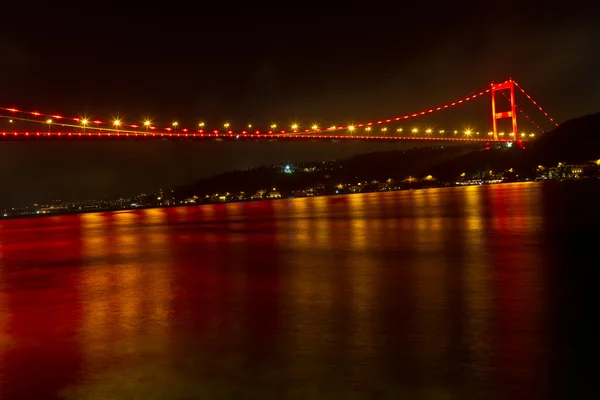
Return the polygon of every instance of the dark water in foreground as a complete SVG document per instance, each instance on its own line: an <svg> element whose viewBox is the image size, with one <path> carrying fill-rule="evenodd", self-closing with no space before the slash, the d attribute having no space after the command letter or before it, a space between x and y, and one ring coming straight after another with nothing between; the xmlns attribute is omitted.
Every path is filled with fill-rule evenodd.
<svg viewBox="0 0 600 400"><path fill-rule="evenodd" d="M596 182L515 184L258 202L172 209L77 215L0 222L0 399L86 399L309 398L508 399L570 398L593 385L591 345L597 341L591 271L597 267L600 185Z"/></svg>

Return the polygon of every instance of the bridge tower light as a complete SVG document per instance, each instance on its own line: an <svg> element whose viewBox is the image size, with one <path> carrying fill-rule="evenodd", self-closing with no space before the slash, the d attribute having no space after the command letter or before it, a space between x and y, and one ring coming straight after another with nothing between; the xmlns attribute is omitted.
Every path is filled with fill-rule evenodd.
<svg viewBox="0 0 600 400"><path fill-rule="evenodd" d="M85 135L85 131L86 127L87 126L89 122L87 118L83 118L82 120L81 118L81 123L84 136Z"/></svg>
<svg viewBox="0 0 600 400"><path fill-rule="evenodd" d="M147 120L144 121L144 125L146 130L146 133L148 133L148 129L149 129L151 125L151 121L147 119Z"/></svg>
<svg viewBox="0 0 600 400"><path fill-rule="evenodd" d="M511 118L512 122L513 139L517 142L518 138L517 122L516 107L514 89L514 81L511 79L499 84L491 83L491 91L492 121L494 141L498 139L497 126L497 120L504 118ZM500 112L496 112L496 105L495 103L496 91L509 90L510 92L510 106L512 108L508 111Z"/></svg>

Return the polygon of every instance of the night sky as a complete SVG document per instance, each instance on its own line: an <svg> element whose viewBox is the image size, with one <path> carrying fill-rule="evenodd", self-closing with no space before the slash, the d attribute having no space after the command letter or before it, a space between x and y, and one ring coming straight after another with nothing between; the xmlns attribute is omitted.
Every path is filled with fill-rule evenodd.
<svg viewBox="0 0 600 400"><path fill-rule="evenodd" d="M600 110L600 22L591 9L554 9L543 3L535 7L516 3L503 16L501 3L463 7L452 1L441 7L426 1L422 6L379 6L369 11L367 2L354 8L240 8L232 3L226 10L202 7L183 9L151 6L133 7L100 2L80 8L3 6L0 28L0 106L109 120L117 116L130 123L140 123L146 116L162 127L176 120L191 128L203 119L211 128L229 120L234 128L248 125L267 127L272 121L288 127L292 122L330 124L358 123L413 112L466 96L492 82L514 77L535 97L558 122ZM186 183L217 172L279 162L326 159L364 152L398 148L405 145L362 143L255 143L173 142L41 143L0 141L0 206L23 206L58 198L93 198L128 195ZM441 115L431 123L441 127L473 126L485 131L490 125L488 98L453 114ZM530 107L526 112L545 128L550 128L542 116ZM8 121L0 119L0 130L8 128Z"/></svg>

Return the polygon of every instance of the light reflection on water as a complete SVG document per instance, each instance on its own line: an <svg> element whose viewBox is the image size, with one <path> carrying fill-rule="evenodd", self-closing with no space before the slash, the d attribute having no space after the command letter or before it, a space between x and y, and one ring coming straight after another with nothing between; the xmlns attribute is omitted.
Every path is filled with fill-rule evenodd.
<svg viewBox="0 0 600 400"><path fill-rule="evenodd" d="M559 326L563 311L554 299L556 289L552 275L564 250L549 235L572 234L567 227L586 229L598 221L598 214L583 213L582 198L570 188L532 183L225 204L197 207L86 214L75 216L3 221L0 230L0 398L74 398L78 399L236 397L249 398L373 398L379 394L399 398L547 398L559 381L547 383L561 368L550 345L566 341L548 328ZM557 200L580 204L567 225L556 209Z"/></svg>

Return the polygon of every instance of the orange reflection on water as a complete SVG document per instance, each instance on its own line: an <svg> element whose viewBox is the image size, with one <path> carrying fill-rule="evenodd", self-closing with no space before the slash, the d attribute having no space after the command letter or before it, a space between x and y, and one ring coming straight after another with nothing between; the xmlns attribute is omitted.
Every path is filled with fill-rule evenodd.
<svg viewBox="0 0 600 400"><path fill-rule="evenodd" d="M349 233L350 237L349 255L346 267L350 285L350 297L352 320L352 328L349 334L351 338L351 348L356 357L364 357L372 354L374 342L374 331L376 327L376 276L380 272L371 255L380 248L380 244L375 239L374 233L381 231L381 208L378 215L366 215L365 205L371 195L351 195L349 203L350 227ZM360 372L362 369L359 365L356 372ZM363 374L369 372L363 370Z"/></svg>
<svg viewBox="0 0 600 400"><path fill-rule="evenodd" d="M86 362L85 368L89 374L102 374L106 362L113 364L125 359L128 353L143 351L149 348L162 348L166 345L171 295L168 246L163 246L168 239L165 223L167 214L164 210L152 209L143 211L102 214L81 214L84 267L80 290L83 313L82 341ZM145 336L152 336L152 343L143 340Z"/></svg>
<svg viewBox="0 0 600 400"><path fill-rule="evenodd" d="M449 330L448 299L446 294L449 278L448 264L445 257L439 257L439 253L444 249L445 243L444 236L447 232L444 223L447 219L442 219L442 209L439 205L441 196L445 193L437 189L415 190L413 207L415 212L413 233L415 237L416 254L413 263L415 281L414 282L416 299L416 323L421 339L418 350L421 357L421 368L428 370L434 365L440 365L450 339Z"/></svg>
<svg viewBox="0 0 600 400"><path fill-rule="evenodd" d="M327 219L319 218L317 210L324 207L325 198L319 198L319 205L315 205L316 198L297 198L290 201L294 218L288 223L289 234L287 244L279 244L292 250L285 262L286 270L282 272L286 277L283 292L286 310L284 314L288 317L286 323L290 325L290 336L294 342L290 345L292 354L303 356L314 355L328 347L327 340L334 320L332 310L334 302L333 298L341 282L335 282L333 278L336 273L330 260L322 258L333 237L322 234L330 228L323 226L330 223ZM321 232L320 240L317 242L315 232Z"/></svg>
<svg viewBox="0 0 600 400"><path fill-rule="evenodd" d="M468 186L460 189L464 197L464 215L466 227L465 236L460 242L463 246L464 261L461 270L461 279L465 310L464 317L464 341L468 354L467 372L476 379L482 381L487 381L490 367L490 355L493 350L493 342L490 328L494 305L493 288L493 280L489 256L489 236L484 223L484 200L483 193L487 188L479 186Z"/></svg>

